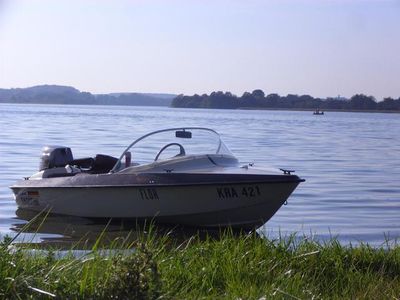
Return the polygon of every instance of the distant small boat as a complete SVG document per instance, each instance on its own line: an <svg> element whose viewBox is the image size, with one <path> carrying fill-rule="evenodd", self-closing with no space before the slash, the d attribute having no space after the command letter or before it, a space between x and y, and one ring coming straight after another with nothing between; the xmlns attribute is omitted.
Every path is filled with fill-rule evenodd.
<svg viewBox="0 0 400 300"><path fill-rule="evenodd" d="M324 112L319 110L320 109L316 109L313 113L315 115L324 115Z"/></svg>

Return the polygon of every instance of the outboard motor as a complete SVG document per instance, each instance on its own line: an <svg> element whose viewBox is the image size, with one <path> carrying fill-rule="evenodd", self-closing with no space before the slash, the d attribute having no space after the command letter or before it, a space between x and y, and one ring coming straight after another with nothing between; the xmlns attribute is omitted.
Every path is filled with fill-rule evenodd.
<svg viewBox="0 0 400 300"><path fill-rule="evenodd" d="M67 147L61 146L47 146L43 148L42 153L40 165L40 171L57 167L64 167L68 164L69 164L73 161L73 157L71 149Z"/></svg>

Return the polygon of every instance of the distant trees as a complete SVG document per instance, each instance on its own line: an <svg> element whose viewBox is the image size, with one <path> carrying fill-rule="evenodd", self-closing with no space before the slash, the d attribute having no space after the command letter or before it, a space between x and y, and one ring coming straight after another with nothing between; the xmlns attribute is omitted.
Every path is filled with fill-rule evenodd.
<svg viewBox="0 0 400 300"><path fill-rule="evenodd" d="M377 104L375 98L371 96L367 96L362 94L356 94L350 98L350 103L349 101L348 105L350 109L359 110L374 110L377 108Z"/></svg>
<svg viewBox="0 0 400 300"><path fill-rule="evenodd" d="M53 85L41 85L27 88L5 89L0 89L0 103L30 103L53 104L75 104L98 105L135 105L158 106L169 106L175 95L165 94L151 94L131 93L109 94L104 94L94 95L88 92L81 92L73 87ZM198 102L198 98L192 101Z"/></svg>
<svg viewBox="0 0 400 300"><path fill-rule="evenodd" d="M400 97L396 100L392 98L386 98L379 102L372 96L367 96L363 94L357 94L351 97L349 100L341 98L326 98L328 99L315 98L309 95L301 95L289 94L285 96L281 96L275 93L266 95L261 89L257 89L251 92L244 92L242 96L238 97L230 92L217 91L210 94L196 95L191 96L179 95L173 99L171 106L174 107L200 108L212 108L231 109L242 108L295 109L313 109L350 110L373 110L400 111Z"/></svg>
<svg viewBox="0 0 400 300"><path fill-rule="evenodd" d="M171 104L172 107L179 107L202 108L216 108L233 109L241 107L237 97L229 92L217 91L219 92L212 92L210 95L204 94L200 96L196 94L192 96L186 96L181 94L174 98Z"/></svg>
<svg viewBox="0 0 400 300"><path fill-rule="evenodd" d="M237 97L229 92L225 92L220 91L211 93L208 97L205 97L203 107L212 108L222 108L229 109L238 108Z"/></svg>
<svg viewBox="0 0 400 300"><path fill-rule="evenodd" d="M395 99L388 97L390 98L384 98L382 102L377 103L378 109L383 110L399 110L400 108L399 109L400 100L400 96L397 100L393 100Z"/></svg>

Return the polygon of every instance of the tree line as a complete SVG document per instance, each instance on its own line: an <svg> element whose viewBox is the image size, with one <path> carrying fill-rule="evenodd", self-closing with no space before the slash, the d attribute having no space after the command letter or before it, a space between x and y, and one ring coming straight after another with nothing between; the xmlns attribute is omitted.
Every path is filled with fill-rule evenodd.
<svg viewBox="0 0 400 300"><path fill-rule="evenodd" d="M400 96L398 99L388 98L378 101L373 96L369 96L362 94L356 94L349 99L339 98L315 98L309 95L299 95L289 94L286 96L281 96L275 93L266 95L262 90L258 89L251 92L246 92L240 97L228 92L219 91L208 94L188 96L182 94L175 97L171 104L172 107L191 108L205 108L228 109L250 108L271 109L302 109L313 110L317 109L324 110L367 110L390 111L400 111Z"/></svg>
<svg viewBox="0 0 400 300"><path fill-rule="evenodd" d="M0 103L18 103L41 104L67 104L100 105L111 105L166 106L170 106L172 99L177 95L167 94L123 93L101 94L92 94L88 92L82 92L73 87L56 85L40 85L26 88L0 89Z"/></svg>

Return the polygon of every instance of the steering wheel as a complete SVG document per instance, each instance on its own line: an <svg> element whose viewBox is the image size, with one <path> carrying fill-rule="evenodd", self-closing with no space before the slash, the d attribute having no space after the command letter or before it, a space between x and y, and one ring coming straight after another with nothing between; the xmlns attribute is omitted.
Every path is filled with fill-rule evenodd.
<svg viewBox="0 0 400 300"><path fill-rule="evenodd" d="M168 147L173 146L178 146L180 150L180 153L176 156L181 156L185 155L185 151L182 145L178 143L170 143L162 147L156 156L154 161L157 161L162 152L168 148Z"/></svg>

